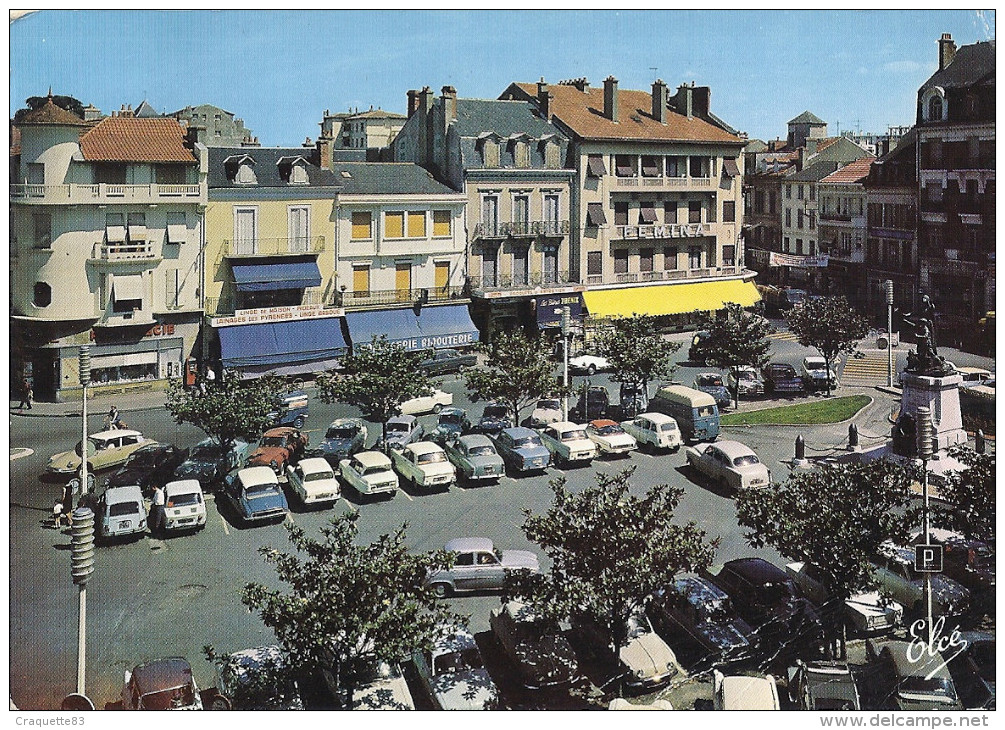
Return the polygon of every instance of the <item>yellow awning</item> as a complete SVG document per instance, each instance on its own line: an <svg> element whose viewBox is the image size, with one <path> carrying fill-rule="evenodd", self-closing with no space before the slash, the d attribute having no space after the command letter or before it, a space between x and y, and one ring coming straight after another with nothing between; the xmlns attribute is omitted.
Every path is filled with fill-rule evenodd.
<svg viewBox="0 0 1005 730"><path fill-rule="evenodd" d="M715 311L725 308L727 303L737 303L744 307L752 306L762 300L753 282L735 279L723 281L650 286L583 292L584 301L592 317L630 316L637 314L664 315L686 313L696 311Z"/></svg>

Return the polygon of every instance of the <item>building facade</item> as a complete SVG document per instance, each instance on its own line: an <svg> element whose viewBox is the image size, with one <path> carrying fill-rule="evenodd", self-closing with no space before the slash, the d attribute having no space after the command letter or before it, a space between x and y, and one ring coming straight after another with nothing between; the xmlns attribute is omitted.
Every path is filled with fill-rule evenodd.
<svg viewBox="0 0 1005 730"><path fill-rule="evenodd" d="M866 157L849 164L825 177L818 183L818 244L820 253L828 256L828 265L822 271L821 291L828 296L844 295L853 306L865 306L867 299L865 269L864 265L867 234L865 181L875 158Z"/></svg>
<svg viewBox="0 0 1005 730"><path fill-rule="evenodd" d="M197 140L209 147L233 147L258 145L258 141L251 130L246 128L242 119L236 118L234 114L216 106L208 104L203 104L196 106L189 106L168 115L177 119L190 128L197 128L202 131Z"/></svg>
<svg viewBox="0 0 1005 730"><path fill-rule="evenodd" d="M323 156L332 162L337 161L340 157L332 152L349 150L358 151L361 155L358 161L386 161L390 156L388 148L406 122L406 116L372 107L367 111L361 112L357 110L345 113L332 114L325 110L320 127L319 145Z"/></svg>

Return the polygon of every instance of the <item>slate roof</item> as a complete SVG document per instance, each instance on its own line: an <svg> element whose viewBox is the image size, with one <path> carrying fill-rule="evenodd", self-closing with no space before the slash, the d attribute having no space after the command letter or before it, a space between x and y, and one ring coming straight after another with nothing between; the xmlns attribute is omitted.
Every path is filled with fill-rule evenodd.
<svg viewBox="0 0 1005 730"><path fill-rule="evenodd" d="M874 157L865 157L860 159L853 161L822 179L820 182L825 183L848 184L862 182L868 175L872 164L876 158Z"/></svg>
<svg viewBox="0 0 1005 730"><path fill-rule="evenodd" d="M364 162L356 163L334 162L333 167L333 174L344 195L433 195L458 194L453 189L436 181L430 173L420 166L413 163L400 163Z"/></svg>
<svg viewBox="0 0 1005 730"><path fill-rule="evenodd" d="M90 125L79 117L55 104L50 96L44 105L25 114L18 122L19 126L34 125L88 126Z"/></svg>
<svg viewBox="0 0 1005 730"><path fill-rule="evenodd" d="M154 118L162 116L157 113L153 106L149 104L145 99L134 109L134 116L138 118Z"/></svg>
<svg viewBox="0 0 1005 730"><path fill-rule="evenodd" d="M839 163L835 161L821 161L810 165L799 172L785 178L785 182L814 182L819 181L826 177L838 169Z"/></svg>
<svg viewBox="0 0 1005 730"><path fill-rule="evenodd" d="M408 117L397 113L377 109L356 114L348 115L344 118L353 120L362 119L381 119L404 120Z"/></svg>
<svg viewBox="0 0 1005 730"><path fill-rule="evenodd" d="M963 46L958 49L949 65L932 75L919 89L919 94L934 86L945 88L963 88L994 80L995 72L995 41L991 40Z"/></svg>
<svg viewBox="0 0 1005 730"><path fill-rule="evenodd" d="M788 124L801 124L822 125L826 125L826 122L807 110L788 122Z"/></svg>
<svg viewBox="0 0 1005 730"><path fill-rule="evenodd" d="M509 140L518 136L524 136L529 145L529 168L545 168L544 146L540 143L542 139L552 137L560 146L559 160L564 162L568 139L557 127L540 116L531 102L520 100L501 100L457 99L457 117L452 126L453 132L459 136L462 164L465 168L482 168L483 164L479 138L488 135L495 135L499 144L499 166L503 168L515 168L515 147ZM434 103L441 103L441 98Z"/></svg>
<svg viewBox="0 0 1005 730"><path fill-rule="evenodd" d="M332 172L321 168L316 163L316 150L300 147L284 148L239 147L209 148L209 164L208 185L209 189L220 188L232 188L249 189L275 187L289 188L320 187L340 187L340 182ZM287 183L281 175L280 161L290 162L289 158L301 157L305 158L308 181L307 186ZM257 180L257 184L243 184L234 182L228 174L228 168L232 174L239 160L246 156L254 161L253 167Z"/></svg>
<svg viewBox="0 0 1005 730"><path fill-rule="evenodd" d="M667 124L661 124L652 115L652 95L649 91L618 89L618 122L604 117L604 87L587 87L584 92L571 85L549 85L549 90L554 96L550 108L553 116L558 119L574 133L583 139L602 139L665 142L690 141L744 144L744 140L696 116L689 118L668 108L666 112ZM537 83L515 83L515 87L530 97L537 98Z"/></svg>
<svg viewBox="0 0 1005 730"><path fill-rule="evenodd" d="M80 148L85 160L145 163L195 163L196 159L192 151L184 145L185 131L175 118L163 118L106 117L80 137Z"/></svg>

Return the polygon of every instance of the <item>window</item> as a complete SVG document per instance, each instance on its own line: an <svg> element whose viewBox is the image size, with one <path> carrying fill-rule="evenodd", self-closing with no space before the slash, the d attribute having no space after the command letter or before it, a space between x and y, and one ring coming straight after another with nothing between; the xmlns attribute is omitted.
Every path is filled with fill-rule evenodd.
<svg viewBox="0 0 1005 730"><path fill-rule="evenodd" d="M698 156L692 156L688 158L689 160L689 176L695 178L704 178L709 177L709 158Z"/></svg>
<svg viewBox="0 0 1005 730"><path fill-rule="evenodd" d="M412 286L411 279L411 274L412 266L410 262L396 262L395 267L395 283L396 299L399 301L408 301L411 297L411 290Z"/></svg>
<svg viewBox="0 0 1005 730"><path fill-rule="evenodd" d="M808 215L809 221L809 230L815 230L816 226L816 216L815 212L810 211Z"/></svg>
<svg viewBox="0 0 1005 730"><path fill-rule="evenodd" d="M482 197L482 208L481 223L486 235L495 235L498 227L498 197L493 195L487 196Z"/></svg>
<svg viewBox="0 0 1005 730"><path fill-rule="evenodd" d="M792 223L792 218L791 214L792 210L791 208L785 208L785 227L791 227Z"/></svg>
<svg viewBox="0 0 1005 730"><path fill-rule="evenodd" d="M607 223L604 211L603 204L599 203L589 203L587 211L587 226L598 227L604 225Z"/></svg>
<svg viewBox="0 0 1005 730"><path fill-rule="evenodd" d="M544 265L543 280L545 284L553 284L558 282L558 246L546 246L544 249Z"/></svg>
<svg viewBox="0 0 1005 730"><path fill-rule="evenodd" d="M530 166L530 162L529 145L524 141L518 141L514 143L514 163L516 167L525 168Z"/></svg>
<svg viewBox="0 0 1005 730"><path fill-rule="evenodd" d="M677 202L673 201L668 201L663 204L664 212L664 224L676 224L678 221Z"/></svg>
<svg viewBox="0 0 1005 730"><path fill-rule="evenodd" d="M707 222L711 223L715 223L717 219L717 198L713 197L707 209Z"/></svg>
<svg viewBox="0 0 1005 730"><path fill-rule="evenodd" d="M614 224L617 226L628 226L628 202L616 202L614 205Z"/></svg>
<svg viewBox="0 0 1005 730"><path fill-rule="evenodd" d="M642 156L642 173L644 177L659 177L661 174L662 158L655 156Z"/></svg>
<svg viewBox="0 0 1005 730"><path fill-rule="evenodd" d="M769 194L769 213L774 214L779 210L779 195L777 190L771 190Z"/></svg>
<svg viewBox="0 0 1005 730"><path fill-rule="evenodd" d="M554 142L550 141L545 144L545 167L549 169L554 169L560 166L559 156L560 146Z"/></svg>
<svg viewBox="0 0 1005 730"><path fill-rule="evenodd" d="M155 165L155 182L159 185L184 185L186 182L186 170L185 166L177 164L170 165Z"/></svg>
<svg viewBox="0 0 1005 730"><path fill-rule="evenodd" d="M943 102L942 97L938 95L934 95L929 99L928 106L928 121L940 121L943 117Z"/></svg>
<svg viewBox="0 0 1005 730"><path fill-rule="evenodd" d="M529 197L526 195L516 195L513 199L513 222L518 224L519 230L518 232L523 233L527 232L529 217Z"/></svg>
<svg viewBox="0 0 1005 730"><path fill-rule="evenodd" d="M804 229L804 212L801 208L797 210L797 229Z"/></svg>
<svg viewBox="0 0 1005 730"><path fill-rule="evenodd" d="M167 269L164 271L165 287L165 305L172 310L179 307L179 297L181 281L179 269L176 268L172 269Z"/></svg>
<svg viewBox="0 0 1005 730"><path fill-rule="evenodd" d="M305 206L290 206L288 210L289 248L290 252L305 252L309 250L310 225L309 213L311 208Z"/></svg>
<svg viewBox="0 0 1005 730"><path fill-rule="evenodd" d="M32 185L44 185L44 164L38 163L28 163L27 167L28 171L27 184Z"/></svg>
<svg viewBox="0 0 1005 730"><path fill-rule="evenodd" d="M47 213L34 213L32 218L34 230L34 247L44 249L51 247L52 237L51 214Z"/></svg>
<svg viewBox="0 0 1005 730"><path fill-rule="evenodd" d="M52 300L52 290L50 285L44 282L36 282L33 288L33 305L41 309L50 305Z"/></svg>
<svg viewBox="0 0 1005 730"><path fill-rule="evenodd" d="M786 185L785 188L785 198L787 199L791 199L792 186L790 185Z"/></svg>
<svg viewBox="0 0 1005 730"><path fill-rule="evenodd" d="M112 312L124 314L142 309L143 291L143 280L141 275L136 274L128 275L114 275L112 283Z"/></svg>
<svg viewBox="0 0 1005 730"><path fill-rule="evenodd" d="M551 234L555 234L560 232L557 227L560 214L560 206L559 195L555 194L546 194L544 197L544 208L545 220L548 225L547 233Z"/></svg>
<svg viewBox="0 0 1005 730"><path fill-rule="evenodd" d="M722 266L727 267L735 266L735 245L724 245L722 248Z"/></svg>
<svg viewBox="0 0 1005 730"><path fill-rule="evenodd" d="M602 262L602 252L595 251L587 253L587 275L596 276L602 275L603 271Z"/></svg>
<svg viewBox="0 0 1005 730"><path fill-rule="evenodd" d="M615 174L619 177L633 177L637 176L637 158L629 155L615 155Z"/></svg>
<svg viewBox="0 0 1005 730"><path fill-rule="evenodd" d="M407 213L408 223L408 238L426 238L426 215L425 211L416 212L412 211Z"/></svg>
<svg viewBox="0 0 1005 730"><path fill-rule="evenodd" d="M700 201L689 201L688 206L688 223L701 223L702 205Z"/></svg>
<svg viewBox="0 0 1005 730"><path fill-rule="evenodd" d="M735 201L729 200L723 202L723 208L722 219L724 223L728 223L735 222Z"/></svg>
<svg viewBox="0 0 1005 730"><path fill-rule="evenodd" d="M433 237L449 237L451 234L451 211L447 210L435 210L433 213Z"/></svg>
<svg viewBox="0 0 1005 730"><path fill-rule="evenodd" d="M702 260L701 249L698 247L689 247L689 269L700 269L702 266Z"/></svg>
<svg viewBox="0 0 1005 730"><path fill-rule="evenodd" d="M642 202L640 205L639 221L640 225L645 224L654 224L657 220L655 205L653 202Z"/></svg>
<svg viewBox="0 0 1005 730"><path fill-rule="evenodd" d="M587 177L604 177L607 173L603 157L602 155L588 155L587 172Z"/></svg>
<svg viewBox="0 0 1005 730"><path fill-rule="evenodd" d="M358 297L364 297L369 296L370 290L370 266L367 264L353 266L353 294Z"/></svg>
<svg viewBox="0 0 1005 730"><path fill-rule="evenodd" d="M485 167L499 167L499 147L496 141L489 139L485 139L483 142L483 147L482 151L483 157L483 163Z"/></svg>
<svg viewBox="0 0 1005 730"><path fill-rule="evenodd" d="M639 272L653 272L654 253L654 249L650 248L640 249L639 256Z"/></svg>
<svg viewBox="0 0 1005 730"><path fill-rule="evenodd" d="M245 161L240 164L235 175L235 182L242 184L257 184L257 177L253 167L249 162Z"/></svg>
<svg viewBox="0 0 1005 730"><path fill-rule="evenodd" d="M811 185L810 184L808 194L809 192L809 200L811 201L815 201L816 199L816 190L815 186Z"/></svg>
<svg viewBox="0 0 1005 730"><path fill-rule="evenodd" d="M628 272L628 251L625 249L614 251L614 274L623 274Z"/></svg>
<svg viewBox="0 0 1005 730"><path fill-rule="evenodd" d="M804 186L800 184L797 188L797 199L799 200L803 200L804 196Z"/></svg>
<svg viewBox="0 0 1005 730"><path fill-rule="evenodd" d="M493 287L498 286L498 268L497 264L498 250L498 246L493 245L484 247L482 251L482 278L484 287Z"/></svg>
<svg viewBox="0 0 1005 730"><path fill-rule="evenodd" d="M385 238L404 238L404 234L405 212L386 212L384 217L385 221L384 230L385 228Z"/></svg>
<svg viewBox="0 0 1005 730"><path fill-rule="evenodd" d="M131 243L145 242L147 239L145 216L144 212L128 212L128 238Z"/></svg>
<svg viewBox="0 0 1005 730"><path fill-rule="evenodd" d="M790 238L788 237L784 237L783 240L783 250L787 252L790 251Z"/></svg>
<svg viewBox="0 0 1005 730"><path fill-rule="evenodd" d="M126 183L126 167L124 163L96 163L93 168L96 184L107 184L120 185Z"/></svg>
<svg viewBox="0 0 1005 730"><path fill-rule="evenodd" d="M664 269L668 271L677 269L677 248L673 247L663 247Z"/></svg>
<svg viewBox="0 0 1005 730"><path fill-rule="evenodd" d="M529 253L527 245L517 245L513 252L513 272L512 270L513 282L516 285L526 285L528 282L528 275Z"/></svg>
<svg viewBox="0 0 1005 730"><path fill-rule="evenodd" d="M803 239L797 237L796 242L796 253L800 255L804 253L803 248Z"/></svg>
<svg viewBox="0 0 1005 730"><path fill-rule="evenodd" d="M185 242L187 237L187 221L185 212L167 212L167 236L166 241L170 244L181 244Z"/></svg>
<svg viewBox="0 0 1005 730"><path fill-rule="evenodd" d="M257 249L257 208L236 208L234 212L235 228L234 236L236 247L236 253L246 255L255 253Z"/></svg>
<svg viewBox="0 0 1005 730"><path fill-rule="evenodd" d="M301 160L293 163L290 170L288 182L291 184L305 185L309 183L308 173L305 165Z"/></svg>
<svg viewBox="0 0 1005 730"><path fill-rule="evenodd" d="M351 240L368 240L372 238L372 213L369 211L360 211L351 213Z"/></svg>

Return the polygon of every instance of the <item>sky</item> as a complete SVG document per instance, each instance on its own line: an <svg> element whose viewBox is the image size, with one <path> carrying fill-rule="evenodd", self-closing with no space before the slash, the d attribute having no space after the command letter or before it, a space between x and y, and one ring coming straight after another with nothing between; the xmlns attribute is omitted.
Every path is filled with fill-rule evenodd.
<svg viewBox="0 0 1005 730"><path fill-rule="evenodd" d="M585 76L593 87L612 74L621 88L649 90L657 76L674 89L684 82L711 87L711 112L754 139L785 138L787 122L807 109L827 122L829 135L848 130L882 133L890 126L914 123L917 89L937 68L939 36L950 32L958 46L994 39L995 11L807 11L787 10L659 11L459 11L342 10L338 11L43 11L16 20L10 27L10 116L31 96L68 95L108 112L146 100L159 112L172 112L190 105L213 104L236 114L265 146L299 146L308 137L316 139L324 111L378 108L405 114L408 89L455 87L460 97L496 99L511 82L557 81Z"/></svg>

